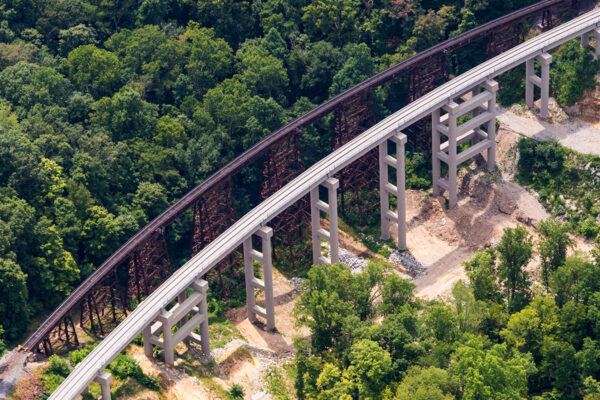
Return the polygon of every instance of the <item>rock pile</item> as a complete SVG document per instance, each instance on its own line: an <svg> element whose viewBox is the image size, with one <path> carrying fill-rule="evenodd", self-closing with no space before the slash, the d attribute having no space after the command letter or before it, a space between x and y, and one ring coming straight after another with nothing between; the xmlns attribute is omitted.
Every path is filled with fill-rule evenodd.
<svg viewBox="0 0 600 400"><path fill-rule="evenodd" d="M402 265L413 277L413 278L417 278L426 274L427 272L426 266L422 263L415 259L413 255L408 252L401 252L396 249L392 251L389 260L393 263Z"/></svg>

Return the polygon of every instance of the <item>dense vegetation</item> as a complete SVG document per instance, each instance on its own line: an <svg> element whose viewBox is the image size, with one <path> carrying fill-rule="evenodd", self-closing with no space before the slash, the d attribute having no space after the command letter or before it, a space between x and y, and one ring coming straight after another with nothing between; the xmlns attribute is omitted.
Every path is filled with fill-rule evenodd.
<svg viewBox="0 0 600 400"><path fill-rule="evenodd" d="M334 94L388 66L442 40L532 1L472 1L334 0L187 1L182 0L5 0L0 6L0 314L5 336L11 343L20 337L32 318L52 309L133 233L212 172L270 132ZM304 153L308 163L316 161L330 146L328 119L303 134ZM402 102L402 84L377 92L377 108L382 115ZM169 245L188 249L189 243L178 243L192 224L180 224L169 234ZM478 61L472 57L455 57L452 67L456 72ZM250 192L239 194L241 212L247 208L258 185L249 184ZM424 168L426 159L415 155L413 167ZM244 178L256 184L259 173ZM170 253L180 255L187 253L183 250Z"/></svg>
<svg viewBox="0 0 600 400"><path fill-rule="evenodd" d="M518 166L518 176L520 183L529 186L537 192L538 199L551 214L568 223L568 228L574 233L590 239L597 239L600 229L597 218L600 213L600 205L597 201L600 197L600 157L591 155L584 155L568 149L553 141L541 142L523 138L518 142L518 149L520 154Z"/></svg>
<svg viewBox="0 0 600 400"><path fill-rule="evenodd" d="M539 229L540 239L535 243L524 227L507 228L498 246L475 254L465 266L471 284L457 283L448 301L422 301L413 295L413 284L400 278L381 263L371 263L364 273L353 275L348 268L340 264L313 267L295 309L300 323L311 328L311 341L297 340L297 398L302 399L354 399L435 400L464 399L600 399L600 332L598 328L600 276L600 253L566 256L572 244L565 226L555 219L543 221ZM536 253L542 261L533 274L525 268Z"/></svg>

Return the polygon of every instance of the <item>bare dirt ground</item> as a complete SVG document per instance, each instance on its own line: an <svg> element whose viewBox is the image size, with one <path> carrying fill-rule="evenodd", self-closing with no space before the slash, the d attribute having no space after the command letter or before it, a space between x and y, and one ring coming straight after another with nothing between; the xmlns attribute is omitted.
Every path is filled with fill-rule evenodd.
<svg viewBox="0 0 600 400"><path fill-rule="evenodd" d="M521 107L520 105L515 105L509 109L499 108L499 112L498 119L504 128L525 136L538 140L556 140L562 145L584 154L589 154L600 155L600 123L592 121L591 117L584 120L578 119L569 119L558 107L552 98L550 104L551 118L548 120L543 120L530 111ZM590 112L591 105L584 109ZM578 106L574 106L571 110L578 110Z"/></svg>

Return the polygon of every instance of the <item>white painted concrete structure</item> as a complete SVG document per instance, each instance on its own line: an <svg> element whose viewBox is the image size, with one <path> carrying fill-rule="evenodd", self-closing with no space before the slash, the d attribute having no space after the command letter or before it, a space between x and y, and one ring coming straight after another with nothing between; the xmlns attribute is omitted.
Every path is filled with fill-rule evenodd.
<svg viewBox="0 0 600 400"><path fill-rule="evenodd" d="M273 234L272 228L263 226L256 231L255 235L259 237L261 241L261 251L254 249L251 235L243 242L246 287L247 307L248 317L250 321L254 322L257 314L267 320L267 329L271 330L275 329L274 299L273 290L272 256L271 251L271 238ZM255 289L263 290L265 294L265 307L263 308L256 304ZM254 266L255 261L263 265L263 280L258 279L255 275Z"/></svg>
<svg viewBox="0 0 600 400"><path fill-rule="evenodd" d="M407 141L406 135L402 133L397 133L388 140L384 140L379 146L380 191L381 217L381 238L385 240L390 238L389 230L391 221L397 223L398 248L402 250L407 250L406 237L406 206L405 183L405 145ZM390 209L389 200L391 195L395 196L397 200L397 208L395 213ZM395 184L389 183L389 167L394 168L396 175L396 180ZM388 149L388 141L394 142L396 147L395 157L390 155Z"/></svg>
<svg viewBox="0 0 600 400"><path fill-rule="evenodd" d="M569 40L591 32L600 26L600 9L596 9L527 41L451 80L386 118L315 164L249 212L173 274L169 279L149 296L90 353L71 373L50 397L51 400L67 400L76 398L109 362L121 352L135 337L155 320L169 303L219 262L267 224L273 218L345 167L408 126L444 107L452 111L455 99L516 66L540 56Z"/></svg>
<svg viewBox="0 0 600 400"><path fill-rule="evenodd" d="M337 212L337 190L339 186L339 181L335 178L328 178L322 184L315 187L310 191L311 211L312 247L313 251L313 264L317 265L325 263L331 264L339 262L339 246ZM329 218L329 232L321 227L321 212L324 212ZM319 199L319 186L322 186L327 189L327 203ZM329 256L323 255L321 247L321 239L326 240L329 244Z"/></svg>
<svg viewBox="0 0 600 400"><path fill-rule="evenodd" d="M208 283L200 278L192 282L190 286L177 296L177 303L170 309L163 307L153 323L147 325L142 331L145 355L150 358L153 356L153 345L162 348L165 362L170 365L174 365L174 347L183 340L192 340L200 343L205 356L210 355L210 350L208 328L207 295ZM201 336L193 332L199 325L201 329ZM179 323L179 328L173 333L173 329ZM186 293L191 290L191 295Z"/></svg>

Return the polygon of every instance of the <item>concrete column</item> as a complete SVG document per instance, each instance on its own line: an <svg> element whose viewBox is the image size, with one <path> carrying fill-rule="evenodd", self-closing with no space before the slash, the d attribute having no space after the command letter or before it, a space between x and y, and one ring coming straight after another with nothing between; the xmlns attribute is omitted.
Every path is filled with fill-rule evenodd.
<svg viewBox="0 0 600 400"><path fill-rule="evenodd" d="M587 32L581 35L581 47L587 47L589 44L589 32Z"/></svg>
<svg viewBox="0 0 600 400"><path fill-rule="evenodd" d="M406 135L400 133L392 138L396 143L396 158L397 162L396 175L397 199L398 239L398 248L402 250L407 250L406 231L406 204L405 181L405 145L407 141Z"/></svg>
<svg viewBox="0 0 600 400"><path fill-rule="evenodd" d="M169 314L167 310L163 308L158 318L159 321L161 321L163 329L162 328L163 338L163 351L165 363L170 365L174 365L174 348L176 344L173 340L173 335L169 322Z"/></svg>
<svg viewBox="0 0 600 400"><path fill-rule="evenodd" d="M198 304L198 308L201 314L206 316L200 325L200 343L202 347L202 354L206 357L210 357L210 336L208 332L208 305L206 301L207 300L208 284L205 280L201 280L200 285L199 292L203 294L202 301ZM187 318L184 319L187 321Z"/></svg>
<svg viewBox="0 0 600 400"><path fill-rule="evenodd" d="M250 321L255 322L257 314L266 319L268 331L275 329L273 283L271 238L273 235L273 230L269 227L260 227L255 234L261 238L261 252L254 249L251 236L243 242L246 285L247 301L248 317ZM255 289L263 290L265 294L265 308L258 306L255 299ZM263 266L263 280L256 278L254 274L254 261L260 262Z"/></svg>
<svg viewBox="0 0 600 400"><path fill-rule="evenodd" d="M493 94L492 98L489 101L487 107L487 111L491 113L491 117L487 124L486 128L488 137L490 141L490 146L488 147L487 154L488 157L487 164L488 171L492 172L495 168L495 147L496 125L496 117L497 113L496 100L496 94L498 90L499 86L497 82L493 80L488 80L482 85L485 89Z"/></svg>
<svg viewBox="0 0 600 400"><path fill-rule="evenodd" d="M535 60L531 59L526 61L526 77L525 82L526 86L525 101L527 107L531 108L533 107L534 89L533 83L530 78L535 74L534 64Z"/></svg>
<svg viewBox="0 0 600 400"><path fill-rule="evenodd" d="M452 101L447 105L448 113L448 184L449 208L453 208L457 203L457 117L456 112L459 106L453 101Z"/></svg>
<svg viewBox="0 0 600 400"><path fill-rule="evenodd" d="M151 325L149 325L144 328L142 333L143 339L144 352L145 354L148 358L152 358L153 356L153 345L151 341Z"/></svg>
<svg viewBox="0 0 600 400"><path fill-rule="evenodd" d="M541 64L541 102L540 113L543 118L548 118L549 114L548 110L549 98L549 88L550 68L550 64L552 61L552 56L548 53L542 53L538 58Z"/></svg>
<svg viewBox="0 0 600 400"><path fill-rule="evenodd" d="M101 390L101 400L111 400L110 383L112 380L112 375L109 373L104 371L100 371L94 380L95 381L100 384Z"/></svg>
<svg viewBox="0 0 600 400"><path fill-rule="evenodd" d="M319 196L319 185L310 190L311 214L311 223L312 245L313 261L313 265L317 265L321 264L322 253L321 248L321 238L319 234L320 226L321 226L320 219L320 210L317 205L320 201Z"/></svg>
<svg viewBox="0 0 600 400"><path fill-rule="evenodd" d="M441 162L437 154L440 152L440 133L438 127L440 123L440 111L441 110L437 109L432 112L432 170L433 192L433 196L439 196L441 193L439 185L439 180L441 177Z"/></svg>
<svg viewBox="0 0 600 400"><path fill-rule="evenodd" d="M330 257L331 263L339 263L339 236L338 223L337 200L337 190L339 187L339 183L338 179L332 178L328 178L323 185L328 189L329 222L330 230L329 228Z"/></svg>
<svg viewBox="0 0 600 400"><path fill-rule="evenodd" d="M593 34L595 39L595 43L594 60L597 60L599 55L600 55L600 29L597 28L593 30Z"/></svg>
<svg viewBox="0 0 600 400"><path fill-rule="evenodd" d="M380 184L381 224L381 235L382 239L389 239L389 227L390 221L396 222L398 230L398 247L404 251L406 248L406 209L405 186L405 151L406 135L401 133L397 133L390 138L396 145L396 157L388 156L388 140L383 141L379 146ZM395 214L389 209L389 195L392 194L397 197L397 209ZM393 166L396 170L396 181L394 186L389 181L388 166Z"/></svg>
<svg viewBox="0 0 600 400"><path fill-rule="evenodd" d="M481 89L479 85L476 86L476 87L471 90L471 94L472 98L481 93ZM471 111L472 118L473 117L475 117L480 114L480 110L478 106ZM476 134L471 140L472 145L476 144L480 141L480 137Z"/></svg>
<svg viewBox="0 0 600 400"><path fill-rule="evenodd" d="M339 186L339 179L332 178L328 178L320 185L327 189L328 195L328 202L321 201L319 197L319 185L310 190L311 206L311 224L313 255L313 264L318 265L324 263L335 263L339 262L339 243L337 203L337 190ZM320 216L321 210L329 216L329 232L321 227ZM321 250L321 239L327 240L330 245L330 250L329 257L324 257Z"/></svg>
<svg viewBox="0 0 600 400"><path fill-rule="evenodd" d="M386 185L389 181L388 164L386 161L388 154L388 138L379 145L379 159L380 189L380 209L381 231L381 238L385 240L389 239L389 219L386 212L390 209L389 204L389 193L386 189Z"/></svg>

